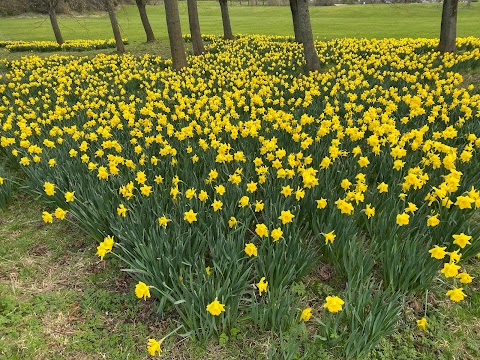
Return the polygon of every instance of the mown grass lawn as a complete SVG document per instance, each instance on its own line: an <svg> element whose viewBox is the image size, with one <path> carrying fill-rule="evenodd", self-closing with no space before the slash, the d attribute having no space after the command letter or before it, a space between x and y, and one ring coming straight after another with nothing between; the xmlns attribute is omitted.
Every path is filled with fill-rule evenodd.
<svg viewBox="0 0 480 360"><path fill-rule="evenodd" d="M439 2L432 4L385 4L357 5L334 7L310 7L313 34L318 39L327 39L347 37L368 38L389 38L418 37L435 38L439 36L442 6ZM234 5L229 7L233 33L245 34L290 35L294 32L289 7L259 6L255 7ZM2 18L0 25L0 40L54 40L48 16L31 15ZM59 16L59 23L65 39L101 39L113 37L107 13L99 13L92 16ZM119 9L117 13L123 36L129 39L132 43L143 42L145 37L136 6L130 5ZM480 3L472 3L471 7L459 3L457 36L462 37L478 35L478 20L480 16ZM217 2L199 2L199 16L202 34L222 34L222 26L220 10ZM146 7L154 32L158 39L167 40L166 22L163 5ZM183 33L189 33L186 2L179 3Z"/></svg>
<svg viewBox="0 0 480 360"><path fill-rule="evenodd" d="M397 38L412 37L439 38L442 6L436 4L382 4L323 7L310 7L313 34L318 39L328 39L349 37L364 38ZM123 37L128 39L127 51L137 54L149 53L168 58L170 54L164 9L163 5L147 6L148 15L157 40L152 43L145 43L145 34L135 5L121 7L117 13ZM234 34L293 35L293 28L289 6L246 6L232 5L229 10ZM28 14L23 16L2 18L0 24L0 40L17 41L55 41L48 17L36 14ZM102 39L113 38L109 20L106 13L98 13L85 16L59 15L59 22L64 39ZM202 34L222 34L223 31L219 7L217 2L199 2L199 16ZM457 36L461 37L478 35L478 20L480 16L480 3L472 3L471 7L459 3ZM183 34L189 33L186 3L179 2ZM0 57L12 60L34 53L11 53L0 47ZM67 52L74 56L91 55L108 52L113 53L113 50L94 50L86 52ZM192 53L191 44L186 43L187 52ZM52 54L51 52L35 54L43 57Z"/></svg>

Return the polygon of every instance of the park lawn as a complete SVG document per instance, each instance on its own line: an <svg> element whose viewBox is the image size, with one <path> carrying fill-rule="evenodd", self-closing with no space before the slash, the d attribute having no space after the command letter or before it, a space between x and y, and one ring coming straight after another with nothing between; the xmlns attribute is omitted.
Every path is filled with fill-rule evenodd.
<svg viewBox="0 0 480 360"><path fill-rule="evenodd" d="M367 38L394 38L415 37L435 38L439 36L442 6L439 2L432 4L381 4L321 7L310 6L310 12L314 36L319 40L348 37ZM235 5L229 7L233 33L241 34L293 35L293 28L289 7L285 6L243 6ZM55 40L47 16L31 15L26 16L2 18L0 25L0 40L19 40L28 41ZM113 37L108 17L105 12L86 16L59 16L59 23L65 39L103 39ZM122 30L122 36L126 38L133 44L144 41L145 37L136 6L132 5L119 8L117 16ZM472 3L471 7L459 3L457 37L478 36L478 20L480 16L480 3ZM222 25L219 5L215 2L199 2L199 16L202 34L222 34ZM154 32L159 40L167 40L167 34L164 9L162 5L148 6L148 13ZM179 2L183 34L188 32L187 6L185 2Z"/></svg>
<svg viewBox="0 0 480 360"><path fill-rule="evenodd" d="M438 38L441 16L441 4L373 4L371 5L358 5L323 7L310 6L313 34L318 40L349 37L364 38L400 38L411 37ZM160 5L147 7L149 18L157 39L154 43L146 43L144 33L136 6L131 5L120 8L117 14L124 38L128 39L127 51L140 55L147 53L169 58L170 53L165 18L164 7ZM229 10L234 34L293 35L293 27L288 6L248 6L232 5ZM23 16L2 18L0 24L0 41L55 41L48 17L36 14L30 14ZM59 15L59 22L65 40L84 39L102 39L113 38L107 13L97 13L84 16L75 16ZM478 20L480 16L480 3L472 3L471 8L462 3L459 6L457 33L458 37L478 36ZM223 34L219 5L215 2L199 2L199 12L202 34ZM24 56L34 54L23 52L10 52L0 47L0 57L9 60L17 60ZM188 34L188 23L186 3L180 2L179 6L180 10L183 33ZM94 56L100 53L114 53L114 49L65 53L74 56ZM35 53L41 57L49 56L55 52ZM186 42L186 52L192 54L191 44Z"/></svg>

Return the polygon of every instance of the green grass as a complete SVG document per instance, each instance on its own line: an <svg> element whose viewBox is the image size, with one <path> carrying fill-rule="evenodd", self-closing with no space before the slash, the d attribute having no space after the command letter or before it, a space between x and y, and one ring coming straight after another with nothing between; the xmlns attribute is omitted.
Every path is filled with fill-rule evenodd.
<svg viewBox="0 0 480 360"><path fill-rule="evenodd" d="M391 38L418 37L435 38L439 36L442 8L441 4L382 4L321 7L310 6L310 12L314 36L318 39L327 39L347 37L368 38ZM147 53L170 57L164 9L163 5L148 6L147 10L157 40L153 43L145 43L145 36L136 6L130 5L119 9L117 13L123 37L128 39L127 51L137 54ZM243 34L293 35L293 28L289 6L241 6L229 6L233 33ZM23 16L2 18L0 22L0 40L47 41L55 41L48 16L30 14ZM78 17L59 15L59 23L65 39L98 39L113 38L109 20L106 13L97 13ZM462 3L459 6L458 16L457 37L478 36L478 20L480 16L480 3L472 3L471 8ZM220 10L217 2L199 2L199 15L202 34L223 34ZM189 33L186 2L179 3L183 33ZM15 60L32 53L12 53L0 48L0 58ZM85 55L93 56L99 53L114 52L113 50L95 50L86 52L67 52L68 55L80 56ZM191 53L191 44L187 44L187 51ZM44 57L53 53L35 54Z"/></svg>
<svg viewBox="0 0 480 360"><path fill-rule="evenodd" d="M439 37L442 4L382 4L321 7L310 6L310 11L314 36L318 39L327 39L347 37L368 38L391 38L418 37L435 38ZM136 6L130 5L119 9L117 13L123 37L128 39L127 51L137 54L149 53L166 57L170 56L164 9L163 5L149 6L147 10L157 40L153 43L145 43L145 36ZM230 6L230 15L234 34L294 35L289 6L241 6ZM30 14L23 16L2 18L0 22L0 40L47 41L55 41L48 16ZM60 26L65 39L98 39L113 38L109 20L105 12L76 17L63 15L59 16ZM478 36L478 20L480 16L480 3L474 3L469 7L462 3L459 6L458 16L457 37ZM199 15L202 33L207 34L222 34L222 25L219 6L217 2L199 2ZM183 33L189 33L186 2L179 3ZM0 58L14 60L33 53L12 53L0 48ZM99 53L113 53L113 50L95 50L86 52L67 52L68 55L79 56L86 55L93 56ZM187 44L187 52L191 52L191 44ZM44 57L53 53L35 54Z"/></svg>
<svg viewBox="0 0 480 360"><path fill-rule="evenodd" d="M55 358L100 359L105 352L108 359L127 358L126 354L130 353L130 359L145 359L143 348L146 339L152 332L148 327L162 328L153 314L153 307L138 301L131 290L127 278L118 275L118 266L113 262L104 267L95 258L94 243L85 237L79 229L67 223L46 226L38 216L41 207L28 196L17 194L5 212L0 212L0 329L0 359L51 359Z"/></svg>
<svg viewBox="0 0 480 360"><path fill-rule="evenodd" d="M385 38L420 37L435 38L439 36L442 5L437 3L434 4L380 4L331 7L310 7L310 12L314 36L320 39L326 39L346 37ZM292 35L293 29L289 7L284 7L254 6L229 6L233 33L279 35ZM47 16L29 15L29 16L1 18L0 27L0 40L55 40ZM65 39L100 39L113 37L106 12L85 17L59 16L59 22ZM145 37L136 6L124 6L118 13L118 19L122 29L122 35L132 42L143 42ZM457 36L461 37L478 35L478 20L480 16L480 3L474 3L469 7L459 3ZM199 15L202 33L209 34L222 34L222 27L220 9L217 2L204 2L199 4ZM148 6L148 13L156 36L160 39L167 39L166 23L163 5ZM186 3L183 1L179 3L183 33L189 33Z"/></svg>

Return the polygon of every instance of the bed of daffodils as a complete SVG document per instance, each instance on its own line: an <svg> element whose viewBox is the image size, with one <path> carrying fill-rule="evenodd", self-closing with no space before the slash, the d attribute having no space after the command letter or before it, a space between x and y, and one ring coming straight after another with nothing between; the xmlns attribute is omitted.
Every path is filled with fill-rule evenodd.
<svg viewBox="0 0 480 360"><path fill-rule="evenodd" d="M57 42L51 41L34 41L30 42L22 41L0 41L0 46L12 52L42 52L65 51L83 51L103 49L111 48L115 48L116 44L114 39L107 40L66 40L63 44L59 45ZM128 43L128 39L123 39L124 43Z"/></svg>
<svg viewBox="0 0 480 360"><path fill-rule="evenodd" d="M458 70L480 66L480 38L459 39L459 53L442 55L434 51L437 39L374 40L344 39L316 43L324 71L305 75L301 46L285 39L246 35L233 43L214 39L203 56L188 58L191 66L177 73L171 70L170 61L147 55L140 57L99 55L91 59L56 55L45 59L33 56L4 64L7 69L0 81L0 154L25 173L29 189L45 200L45 211L40 215L46 223L74 218L98 243L97 254L104 262L114 255L120 257L135 280L132 289L140 299L157 298L159 315L176 313L182 332L203 340L247 324L262 330L286 331L309 321L318 339L332 345L341 344L347 357L362 357L383 337L396 331L407 296L425 294L437 278L442 280L446 301L468 301L470 277L463 264L480 252L480 227L475 215L480 205L480 90L464 84ZM321 263L330 263L347 284L321 299L302 300L294 287ZM158 355L162 340L149 339L148 352ZM428 312L418 317L419 332L428 328ZM0 194L12 181L5 176L0 178Z"/></svg>

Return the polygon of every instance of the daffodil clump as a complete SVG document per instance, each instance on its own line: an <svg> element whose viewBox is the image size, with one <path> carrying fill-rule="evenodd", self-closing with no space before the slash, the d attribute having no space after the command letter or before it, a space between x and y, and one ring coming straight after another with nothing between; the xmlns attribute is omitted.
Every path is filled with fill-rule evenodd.
<svg viewBox="0 0 480 360"><path fill-rule="evenodd" d="M218 35L206 34L202 34L201 37L203 41L208 42L218 41L219 37ZM191 42L191 34L183 34L183 39L187 42ZM237 35L236 36L237 38L241 36ZM1 43L0 45L1 47Z"/></svg>
<svg viewBox="0 0 480 360"><path fill-rule="evenodd" d="M261 328L280 329L309 320L321 310L327 313L325 338L344 339L337 331L345 323L353 337L345 339L350 355L362 353L354 336L368 336L364 343L375 343L380 328L383 335L391 333L398 322L402 295L426 291L437 277L445 277L445 296L456 303L468 298L471 278L462 264L480 252L480 227L471 218L480 206L479 190L480 96L478 89L465 84L458 70L480 65L479 38L458 39L459 53L442 55L434 50L438 40L422 39L383 40L345 39L316 43L324 72L305 75L301 45L278 37L244 36L233 42L212 38L205 55L189 58L190 66L175 73L170 67L171 61L148 55L140 57L99 55L91 59L55 55L44 59L34 56L7 63L6 82L0 82L0 151L25 172L30 189L59 211L44 210L43 220L51 223L68 215L99 241L97 256L107 259L111 253L121 257L138 283L135 292L139 298L159 297L160 314L166 307L175 308L185 329L198 338L206 338L236 326L241 320L250 321ZM301 304L291 287L316 267L321 257L347 278L346 294L328 294L322 309ZM149 342L149 353L160 353L160 342Z"/></svg>
<svg viewBox="0 0 480 360"><path fill-rule="evenodd" d="M34 41L30 42L22 41L4 41L0 43L0 47L3 47L12 52L19 52L32 51L41 52L64 51L83 51L103 49L111 48L115 48L116 44L114 39L110 39L106 40L67 40L61 45L53 41ZM124 43L128 43L128 39L123 39Z"/></svg>

